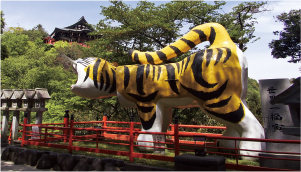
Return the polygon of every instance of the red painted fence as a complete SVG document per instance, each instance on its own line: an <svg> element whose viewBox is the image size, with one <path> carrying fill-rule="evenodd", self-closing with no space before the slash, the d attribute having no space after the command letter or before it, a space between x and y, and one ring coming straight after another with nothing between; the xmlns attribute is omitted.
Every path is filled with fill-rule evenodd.
<svg viewBox="0 0 301 172"><path fill-rule="evenodd" d="M143 158L174 162L174 156L179 155L182 151L189 152L194 152L195 144L192 138L196 136L206 136L207 140L211 140L211 142L206 142L206 148L214 151L207 151L207 153L228 156L233 156L237 159L235 164L230 163L226 163L226 169L253 171L253 170L262 171L269 170L267 171L277 170L283 171L289 169L278 169L254 166L240 165L238 159L242 156L247 156L238 153L240 149L222 148L216 146L216 139L220 139L235 140L235 146L237 141L245 141L282 143L285 144L300 144L300 140L285 140L263 139L244 138L232 137L225 137L220 134L189 132L180 132L178 128L200 128L225 129L225 127L211 126L182 125L176 123L171 125L171 130L165 133L159 132L145 132L133 126L140 125L140 123L134 122L128 122L108 121L105 115L102 121L80 122L74 122L73 116L72 114L70 122L68 116L65 116L64 123L39 124L27 124L27 119L25 115L22 134L22 146L29 145L43 146L64 149L68 149L71 154L74 151L82 151L99 153L123 156L127 156L132 163L135 158ZM166 142L152 142L155 143L163 143L169 146L165 147L161 147L153 146L153 148L163 149L167 149L171 152L175 152L173 156L168 156L153 154L141 153L134 149L137 145L135 144L138 134L153 134L169 136L172 139L166 139ZM128 150L111 150L99 148L99 143L112 144L116 144L122 146L128 146ZM102 124L102 129L99 129L91 127L75 127L75 125L84 125L86 124ZM78 146L77 142L91 143L95 143L95 147L88 147ZM280 152L258 151L256 152L274 153L296 155L300 155L300 152L296 153ZM33 126L38 126L40 131L39 133L30 131L27 129ZM269 159L280 160L300 161L300 159L276 158L271 158ZM118 124L127 125L130 127L112 127L107 125L109 124ZM75 135L79 131L93 132L92 134L82 135ZM221 149L231 150L235 153L225 153L213 150L219 150ZM263 158L267 158L269 157L250 156L248 157ZM191 146L190 150L182 146ZM189 138L189 140L182 140L182 137ZM30 139L26 139L26 136L33 137ZM204 143L197 143L198 147ZM245 151L254 151L252 150L242 149ZM124 141L119 143L115 141Z"/></svg>

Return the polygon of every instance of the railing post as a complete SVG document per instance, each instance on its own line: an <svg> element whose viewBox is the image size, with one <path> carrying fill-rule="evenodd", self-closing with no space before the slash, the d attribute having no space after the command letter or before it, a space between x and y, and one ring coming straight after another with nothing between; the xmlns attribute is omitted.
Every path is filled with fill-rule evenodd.
<svg viewBox="0 0 301 172"><path fill-rule="evenodd" d="M107 125L107 116L104 112L103 117L103 128L106 129ZM104 137L105 137L106 131L103 132Z"/></svg>
<svg viewBox="0 0 301 172"><path fill-rule="evenodd" d="M64 127L68 127L69 123L69 110L65 110L64 121ZM64 143L66 143L68 138L68 129L65 129L63 133L64 137Z"/></svg>
<svg viewBox="0 0 301 172"><path fill-rule="evenodd" d="M48 132L46 127L45 129L44 142L46 145L47 141L47 132Z"/></svg>
<svg viewBox="0 0 301 172"><path fill-rule="evenodd" d="M98 131L96 131L96 147L98 150Z"/></svg>
<svg viewBox="0 0 301 172"><path fill-rule="evenodd" d="M174 123L174 142L175 152L175 156L179 155L179 135L178 137L179 133L178 122L178 118L179 117L175 116Z"/></svg>
<svg viewBox="0 0 301 172"><path fill-rule="evenodd" d="M171 132L175 133L174 132L174 125L171 124L170 127L171 125ZM171 136L171 138L174 142L174 136Z"/></svg>
<svg viewBox="0 0 301 172"><path fill-rule="evenodd" d="M236 161L236 165L238 165L238 161L237 152L238 154L237 149L237 140L235 138L235 153Z"/></svg>
<svg viewBox="0 0 301 172"><path fill-rule="evenodd" d="M22 139L21 146L24 146L25 142L26 129L27 119L27 112L24 112L24 119L23 124Z"/></svg>
<svg viewBox="0 0 301 172"><path fill-rule="evenodd" d="M10 132L8 139L8 143L11 144L12 144L12 139L13 141L12 137L13 127L12 123L11 126L9 130Z"/></svg>
<svg viewBox="0 0 301 172"><path fill-rule="evenodd" d="M129 130L130 134L129 132L130 137L129 144L130 144L129 147L130 145L129 154L130 162L133 162L133 158L134 144L134 132L133 134L134 129L133 114L131 114L130 123L130 132Z"/></svg>
<svg viewBox="0 0 301 172"><path fill-rule="evenodd" d="M71 114L71 118L69 130L69 153L72 154L72 150L73 138L73 132L74 118L74 114Z"/></svg>

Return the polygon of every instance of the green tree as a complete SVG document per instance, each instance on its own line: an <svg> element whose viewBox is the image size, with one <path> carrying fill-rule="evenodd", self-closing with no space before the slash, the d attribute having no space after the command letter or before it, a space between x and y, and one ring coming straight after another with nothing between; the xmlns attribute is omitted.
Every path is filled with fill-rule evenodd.
<svg viewBox="0 0 301 172"><path fill-rule="evenodd" d="M283 22L284 26L283 30L281 31L273 31L274 35L280 36L278 40L273 40L269 43L269 47L273 50L272 51L271 53L274 58L278 59L279 58L285 58L289 57L292 59L287 62L290 62L295 63L300 62L301 47L300 34L300 21L301 11L300 9L298 10L292 10L288 13L283 13L277 16L277 18L276 22Z"/></svg>
<svg viewBox="0 0 301 172"><path fill-rule="evenodd" d="M93 41L89 44L92 49L93 56L108 58L109 61L116 61L120 64L132 64L132 63L124 52L130 49L137 49L143 51L152 51L160 49L173 42L180 36L181 36L180 31L184 24L188 22L187 18L191 15L192 11L196 12L202 10L202 14L207 14L204 20L209 20L207 16L212 15L212 16L216 15L216 10L220 8L221 4L222 3L216 2L216 5L212 5L199 1L189 1L183 2L177 1L156 6L154 3L143 1L138 2L136 8L132 8L128 5L120 1L111 1L112 5L108 7L102 7L101 14L105 16L105 19L100 21L96 27L94 34L102 33L102 38ZM107 50L112 50L112 54L107 54ZM117 23L117 26L112 26L112 23ZM206 9L202 7L206 5Z"/></svg>
<svg viewBox="0 0 301 172"><path fill-rule="evenodd" d="M242 51L246 51L247 50L247 46L245 46L249 43L253 43L261 38L254 35L255 28L255 24L257 24L258 23L255 17L254 18L254 14L262 13L271 10L267 8L268 3L266 2L244 2L232 8L232 11L228 13L222 14L220 15L216 21L217 22L223 25L227 30L228 31L231 38L238 46Z"/></svg>
<svg viewBox="0 0 301 172"><path fill-rule="evenodd" d="M2 60L6 58L8 58L9 54L8 49L7 51L7 46L1 43L1 61ZM1 35L3 32L4 27L5 29L5 21L4 23L5 19L3 18L4 14L2 10L1 13ZM1 37L1 41L2 43L2 35Z"/></svg>
<svg viewBox="0 0 301 172"><path fill-rule="evenodd" d="M45 30L41 24L39 24L33 28L29 30L25 30L23 33L28 36L30 41L36 41L36 39L39 39L44 40L42 39L48 36L48 34Z"/></svg>
<svg viewBox="0 0 301 172"><path fill-rule="evenodd" d="M70 68L64 68L63 64L58 62L57 57L59 53L56 48L49 48L48 45L44 44L42 39L37 39L33 42L28 40L28 36L24 34L23 29L17 28L13 28L12 31L4 34L7 45L11 48L11 45L17 45L13 52L20 52L20 48L24 52L20 53L12 53L14 55L1 61L1 89L14 89L37 88L47 88L49 93L52 98L45 106L50 110L44 113L43 121L44 123L51 122L62 122L64 112L67 107L65 101L70 99L75 96L70 89L70 85L76 81L76 75L72 73ZM21 38L26 38L26 42L25 47L21 47L18 37ZM15 39L6 40L9 38L13 38Z"/></svg>
<svg viewBox="0 0 301 172"><path fill-rule="evenodd" d="M262 117L261 100L260 96L259 83L254 79L248 78L248 86L247 95L246 99L247 103L249 109L253 114L259 121L262 125L263 123Z"/></svg>
<svg viewBox="0 0 301 172"><path fill-rule="evenodd" d="M1 35L3 32L4 27L5 29L5 21L4 23L5 19L3 18L4 14L2 10L1 13Z"/></svg>
<svg viewBox="0 0 301 172"><path fill-rule="evenodd" d="M25 54L28 48L28 44L29 38L27 35L23 34L24 30L23 28L19 27L11 27L1 35L1 44L2 44L7 47L8 55L10 57L16 57Z"/></svg>

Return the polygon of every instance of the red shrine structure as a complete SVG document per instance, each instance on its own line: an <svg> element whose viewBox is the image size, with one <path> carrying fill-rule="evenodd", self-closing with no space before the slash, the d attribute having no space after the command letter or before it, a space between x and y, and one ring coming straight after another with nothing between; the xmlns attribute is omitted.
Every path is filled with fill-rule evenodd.
<svg viewBox="0 0 301 172"><path fill-rule="evenodd" d="M92 36L87 34L95 30L88 24L83 15L77 22L67 27L61 28L55 28L54 30L48 37L44 38L44 43L52 45L57 41L62 41L60 40L66 41L70 43L74 43L75 42L84 47L87 47L86 42L92 40L102 37L100 35L94 36Z"/></svg>

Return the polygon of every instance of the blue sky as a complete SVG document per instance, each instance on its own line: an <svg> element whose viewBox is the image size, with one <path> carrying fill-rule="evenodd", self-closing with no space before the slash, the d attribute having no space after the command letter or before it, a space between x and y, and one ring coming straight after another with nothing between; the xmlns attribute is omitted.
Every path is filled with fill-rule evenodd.
<svg viewBox="0 0 301 172"><path fill-rule="evenodd" d="M55 27L62 28L77 22L80 17L84 16L88 23L93 24L97 24L100 20L104 18L101 14L101 10L100 6L109 6L111 3L107 1L15 1L1 0L1 9L4 13L6 28L11 27L22 27L26 29L31 29L36 25L41 24L49 34L53 31ZM293 64L286 62L290 59L273 59L271 55L271 49L269 49L268 44L273 39L278 39L278 36L273 35L273 31L282 30L283 26L282 23L276 22L273 17L284 12L288 12L293 9L301 9L301 1L297 0L284 1L269 1L269 7L273 11L255 15L258 22L254 35L262 38L254 43L247 44L248 48L244 53L248 60L249 72L249 77L257 80L264 79L287 78L295 78L300 76L300 64ZM222 9L226 12L241 2L238 1L227 1L227 5ZM129 4L134 8L138 1L123 1L128 4ZM170 1L151 1L157 4L165 3ZM211 1L204 1L210 3L214 3ZM182 33L187 32L187 30L183 30Z"/></svg>

